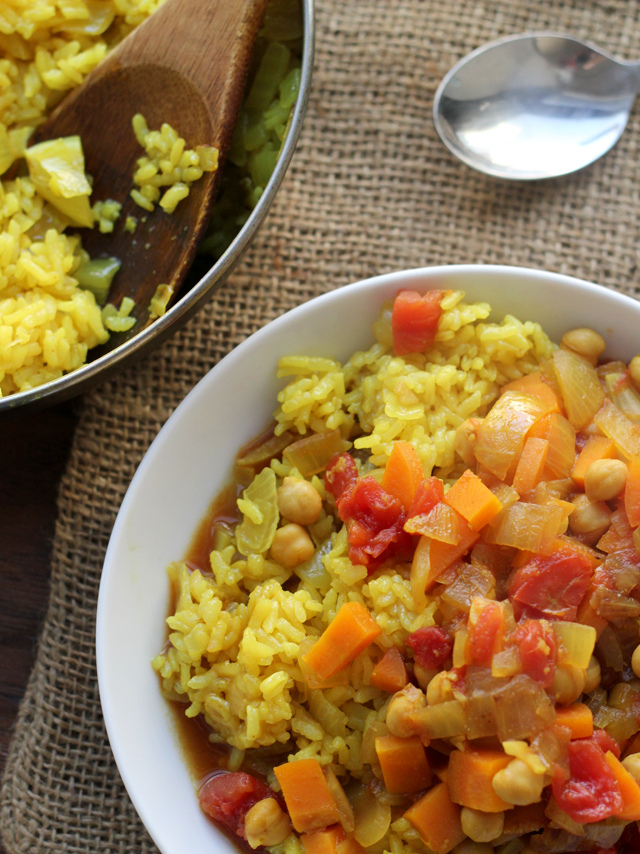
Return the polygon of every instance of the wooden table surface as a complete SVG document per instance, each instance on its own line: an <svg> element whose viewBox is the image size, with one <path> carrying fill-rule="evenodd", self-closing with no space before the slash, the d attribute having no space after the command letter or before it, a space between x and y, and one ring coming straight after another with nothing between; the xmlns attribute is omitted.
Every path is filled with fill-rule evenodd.
<svg viewBox="0 0 640 854"><path fill-rule="evenodd" d="M38 412L22 411L0 417L0 747L0 776L4 767L14 723L34 659L38 637L47 605L50 573L50 554L56 516L56 499L59 480L64 470L77 420L77 404L71 401ZM0 841L0 854L5 851Z"/></svg>

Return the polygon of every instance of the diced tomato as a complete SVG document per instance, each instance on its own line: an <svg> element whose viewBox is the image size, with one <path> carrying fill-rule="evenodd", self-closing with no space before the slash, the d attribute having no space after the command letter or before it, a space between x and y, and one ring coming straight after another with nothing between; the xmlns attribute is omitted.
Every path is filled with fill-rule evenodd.
<svg viewBox="0 0 640 854"><path fill-rule="evenodd" d="M392 555L409 560L414 550L415 538L403 530L406 512L401 502L383 489L376 479L371 476L358 476L354 460L347 452L332 460L325 474L325 483L336 498L336 506L340 519L346 524L349 547L349 557L352 563L365 566L370 574Z"/></svg>
<svg viewBox="0 0 640 854"><path fill-rule="evenodd" d="M557 619L575 621L578 609L586 593L592 573L592 565L588 558L578 552L573 553L567 550L559 550L548 556L536 555L516 572L509 587L509 600L513 603L516 619L523 617Z"/></svg>
<svg viewBox="0 0 640 854"><path fill-rule="evenodd" d="M393 345L395 354L399 356L415 352L425 352L433 342L442 312L441 302L445 292L437 290L429 291L423 294L410 290L404 290L399 292L394 302L392 313L392 323Z"/></svg>
<svg viewBox="0 0 640 854"><path fill-rule="evenodd" d="M451 638L441 627L421 627L409 635L407 639L407 645L413 650L415 662L425 669L440 669L451 653L453 642Z"/></svg>
<svg viewBox="0 0 640 854"><path fill-rule="evenodd" d="M482 605L481 609L476 611L474 604L479 601L477 599L472 603L470 618L468 624L468 636L471 662L480 665L489 665L494 653L497 649L502 633L504 621L504 612L500 603L487 599Z"/></svg>
<svg viewBox="0 0 640 854"><path fill-rule="evenodd" d="M276 797L273 791L266 784L245 772L226 772L222 771L209 778L200 789L199 798L201 807L208 816L241 839L246 839L245 829L245 818L248 811L260 800Z"/></svg>
<svg viewBox="0 0 640 854"><path fill-rule="evenodd" d="M444 484L438 477L429 477L421 481L417 488L415 496L408 513L407 518L429 513L444 496Z"/></svg>
<svg viewBox="0 0 640 854"><path fill-rule="evenodd" d="M358 476L358 472L355 461L351 455L346 452L335 456L330 461L325 472L324 480L327 490L333 495L338 503L345 493L354 486Z"/></svg>
<svg viewBox="0 0 640 854"><path fill-rule="evenodd" d="M581 824L594 822L614 816L623 808L623 801L617 781L606 760L603 750L592 739L578 739L568 744L569 760L569 778L565 780L562 774L556 774L552 783L553 793L560 808L564 811L575 821Z"/></svg>
<svg viewBox="0 0 640 854"><path fill-rule="evenodd" d="M554 678L557 650L557 646L555 633L547 623L532 619L528 619L518 626L515 633L515 638L519 646L519 653L524 673L539 683L545 688L551 687Z"/></svg>
<svg viewBox="0 0 640 854"><path fill-rule="evenodd" d="M590 739L600 747L604 753L610 751L618 758L620 758L621 752L621 748L618 742L604 729L595 729Z"/></svg>

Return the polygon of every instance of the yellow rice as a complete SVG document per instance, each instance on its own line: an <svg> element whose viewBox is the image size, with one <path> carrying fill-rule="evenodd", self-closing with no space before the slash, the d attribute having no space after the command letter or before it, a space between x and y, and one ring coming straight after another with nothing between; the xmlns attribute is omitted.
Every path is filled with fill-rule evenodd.
<svg viewBox="0 0 640 854"><path fill-rule="evenodd" d="M29 178L0 182L0 396L41 385L79 367L86 361L87 351L109 337L92 293L79 289L74 275L84 257L77 238L64 235L62 219L36 195ZM164 0L2 0L0 6L0 173L5 172L23 151L30 134L67 92L80 84L113 46L157 9ZM115 212L107 206L99 220L107 230Z"/></svg>
<svg viewBox="0 0 640 854"><path fill-rule="evenodd" d="M191 572L185 563L172 563L168 573L177 593L175 611L168 619L170 646L153 660L167 698L186 702L186 716L203 715L217 736L232 746L231 768L239 765L246 750L282 743L279 762L313 756L340 776L363 777L372 722L384 720L389 695L370 686L371 670L387 648L404 646L407 636L421 626L434 625L435 604L416 614L409 579L410 564L386 564L368 579L366 568L350 563L345 527L323 512L310 531L318 547L314 559L294 571L285 569L269 558L267 552L239 559L232 536L210 555L211 573ZM371 450L373 467L385 465L395 439L410 439L416 446L427 474L434 472L446 479L461 473L456 467L453 446L455 430L468 416L483 416L499 394L500 385L532 371L552 353L553 345L538 325L507 316L501 323L488 322L489 305L465 303L461 292L447 294L435 342L425 355L395 356L392 351L389 306L374 327L376 341L367 351L355 353L345 364L314 358L283 358L279 374L292 377L280 395L276 413L277 431L291 430L299 435L336 429L354 446ZM333 688L310 689L299 659L348 600L364 603L383 631L375 643L357 657ZM405 819L399 818L374 850L396 853L427 850ZM271 464L278 479L300 473L275 459ZM300 850L299 841L290 836L283 849L291 854ZM324 498L323 480L315 476L309 480ZM278 783L271 774L268 782L277 791Z"/></svg>

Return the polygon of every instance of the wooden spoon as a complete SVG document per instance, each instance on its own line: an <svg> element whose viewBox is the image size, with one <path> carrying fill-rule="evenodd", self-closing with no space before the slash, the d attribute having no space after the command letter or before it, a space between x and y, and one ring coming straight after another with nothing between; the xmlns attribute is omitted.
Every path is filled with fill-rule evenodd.
<svg viewBox="0 0 640 854"><path fill-rule="evenodd" d="M112 234L101 234L97 228L81 230L83 246L93 258L113 255L122 263L112 285L108 300L118 306L123 296L131 296L137 305L132 313L138 320L131 332L113 336L105 349L110 349L140 330L149 320L148 305L159 284L169 284L177 291L192 261L212 205L241 104L255 40L268 0L169 0L120 43L34 133L33 142L76 134L82 138L87 174L93 177L92 201L112 199L124 205ZM135 204L130 196L136 160L144 154L132 131L132 117L141 112L151 129L159 129L163 121L171 124L191 149L200 144L215 145L221 153L218 171L206 174L192 185L190 194L168 215L158 206L151 214ZM122 227L128 214L136 217L138 224L134 235Z"/></svg>

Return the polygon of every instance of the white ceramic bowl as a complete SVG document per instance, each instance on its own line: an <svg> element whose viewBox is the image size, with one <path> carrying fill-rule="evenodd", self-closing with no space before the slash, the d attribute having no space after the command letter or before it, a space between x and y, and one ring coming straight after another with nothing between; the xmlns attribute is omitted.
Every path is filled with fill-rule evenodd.
<svg viewBox="0 0 640 854"><path fill-rule="evenodd" d="M569 328L588 325L597 329L607 341L607 355L628 360L640 350L640 303L601 287L564 276L526 269L490 266L448 266L393 273L350 285L314 299L275 320L230 353L191 391L160 432L131 483L114 526L101 581L97 619L97 658L99 685L106 726L118 768L135 807L162 854L183 854L187 851L236 851L232 845L200 811L196 789L178 740L173 718L162 696L149 660L163 647L169 594L165 569L169 562L183 558L195 531L213 499L229 481L234 453L268 426L282 382L275 379L277 360L285 354L325 355L344 360L356 349L368 347L373 339L371 328L382 303L403 288L419 289L444 288L464 290L470 299L490 302L496 319L507 313L540 322L556 341Z"/></svg>

